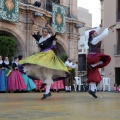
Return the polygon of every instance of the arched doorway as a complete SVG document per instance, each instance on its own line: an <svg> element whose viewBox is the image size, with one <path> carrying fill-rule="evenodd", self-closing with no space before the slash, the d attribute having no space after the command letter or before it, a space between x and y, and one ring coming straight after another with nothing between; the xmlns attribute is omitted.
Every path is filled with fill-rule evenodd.
<svg viewBox="0 0 120 120"><path fill-rule="evenodd" d="M56 45L57 48L54 50L55 54L59 57L60 57L64 54L66 54L65 50L64 49L61 44L57 42Z"/></svg>
<svg viewBox="0 0 120 120"><path fill-rule="evenodd" d="M22 55L23 55L22 46L18 39L16 38L18 37L16 37L11 33L7 31L1 30L0 31L0 36L4 36L11 37L15 38L16 42L17 51L16 52L13 57L15 56Z"/></svg>

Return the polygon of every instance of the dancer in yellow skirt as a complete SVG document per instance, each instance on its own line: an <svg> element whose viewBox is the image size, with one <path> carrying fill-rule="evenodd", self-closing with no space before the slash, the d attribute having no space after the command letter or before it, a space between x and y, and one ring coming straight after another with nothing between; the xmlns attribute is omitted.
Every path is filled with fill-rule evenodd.
<svg viewBox="0 0 120 120"><path fill-rule="evenodd" d="M60 76L65 77L66 74L64 73L68 72L67 68L63 62L56 56L52 49L53 45L53 41L55 40L56 35L54 31L50 25L46 22L46 27L42 29L42 36L39 34L35 34L34 31L34 24L32 24L32 28L31 32L32 36L36 39L41 50L40 51L40 52L30 56L20 61L19 64L24 64L24 72L26 72L26 74L37 78L41 80L42 80L42 82L46 84L46 89L45 93L41 99L46 99L46 98L51 96L50 89L51 84L53 83L53 79L52 78L59 75ZM49 34L49 29L51 32L51 34Z"/></svg>

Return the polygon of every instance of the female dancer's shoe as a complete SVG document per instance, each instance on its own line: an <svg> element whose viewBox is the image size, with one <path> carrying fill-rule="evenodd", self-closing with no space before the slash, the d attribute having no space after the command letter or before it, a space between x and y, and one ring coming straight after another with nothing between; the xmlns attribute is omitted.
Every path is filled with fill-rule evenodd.
<svg viewBox="0 0 120 120"><path fill-rule="evenodd" d="M95 98L96 98L98 97L94 94L96 93L94 92L90 90L90 91L87 92Z"/></svg>
<svg viewBox="0 0 120 120"><path fill-rule="evenodd" d="M44 94L42 98L41 97L41 101L42 99L46 99L46 98L51 96L51 95L50 91L48 94Z"/></svg>

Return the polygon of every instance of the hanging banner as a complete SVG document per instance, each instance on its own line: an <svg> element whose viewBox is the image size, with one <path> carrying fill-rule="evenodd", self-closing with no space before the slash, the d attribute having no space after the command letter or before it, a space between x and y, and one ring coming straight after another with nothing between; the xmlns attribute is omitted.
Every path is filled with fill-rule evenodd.
<svg viewBox="0 0 120 120"><path fill-rule="evenodd" d="M64 33L66 30L66 8L63 6L53 3L52 4L52 26L55 31L60 33Z"/></svg>
<svg viewBox="0 0 120 120"><path fill-rule="evenodd" d="M0 0L0 18L2 18L2 19L14 22L18 22L19 16L19 0Z"/></svg>

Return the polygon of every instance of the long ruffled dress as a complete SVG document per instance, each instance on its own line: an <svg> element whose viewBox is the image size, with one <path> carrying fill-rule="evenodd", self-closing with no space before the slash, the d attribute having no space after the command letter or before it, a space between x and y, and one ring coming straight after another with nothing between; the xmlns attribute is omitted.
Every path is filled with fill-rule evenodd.
<svg viewBox="0 0 120 120"><path fill-rule="evenodd" d="M69 73L67 68L63 62L62 61L62 60L57 57L51 48L53 41L55 38L55 36L51 36L51 37L41 43L39 43L40 48L41 48L42 52L37 53L26 58L20 61L19 60L19 64L23 64L25 65L24 70L25 73L26 71L26 74L37 78L38 79L39 79L43 82L41 83L52 84L53 82L53 80L54 76L58 75L59 76L66 76L65 72L68 72Z"/></svg>
<svg viewBox="0 0 120 120"><path fill-rule="evenodd" d="M19 91L23 90L26 90L27 87L24 81L20 72L18 71L20 70L15 70L14 67L13 68L13 69L11 73L9 74L8 79L8 90L12 91L21 90ZM16 66L17 68L17 66L14 62L13 65L14 66Z"/></svg>
<svg viewBox="0 0 120 120"><path fill-rule="evenodd" d="M2 70L4 69L0 69L0 91L6 91L7 89L7 82L6 69Z"/></svg>
<svg viewBox="0 0 120 120"><path fill-rule="evenodd" d="M25 83L27 87L26 90L29 91L30 91L36 88L36 86L32 79L27 76L23 71L24 66L20 65L18 65L18 68L21 73L22 77L23 78Z"/></svg>
<svg viewBox="0 0 120 120"><path fill-rule="evenodd" d="M8 70L5 65L3 61L2 61L0 65L0 91L3 92L4 90L4 93L7 89L7 78L6 74ZM4 69L1 68L4 67Z"/></svg>

